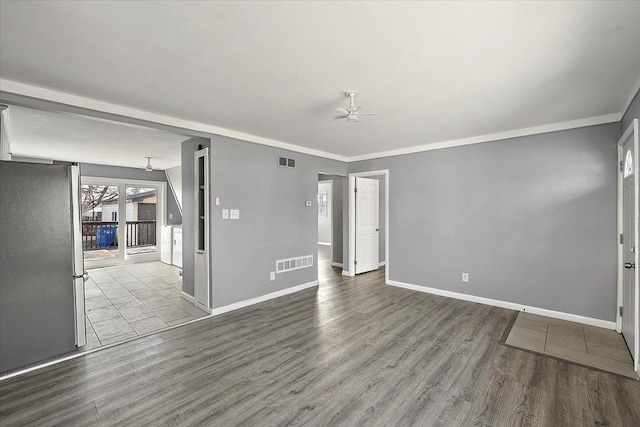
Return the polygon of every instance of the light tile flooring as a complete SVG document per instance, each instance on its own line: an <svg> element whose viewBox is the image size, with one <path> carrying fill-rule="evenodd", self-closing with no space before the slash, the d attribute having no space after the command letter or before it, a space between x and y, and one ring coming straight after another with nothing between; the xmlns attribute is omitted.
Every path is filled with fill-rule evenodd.
<svg viewBox="0 0 640 427"><path fill-rule="evenodd" d="M632 360L622 335L615 331L577 323L520 312L506 340L506 344L551 356L633 378L638 378L633 370Z"/></svg>
<svg viewBox="0 0 640 427"><path fill-rule="evenodd" d="M87 350L123 341L206 316L206 313L181 297L181 279L178 268L159 262L150 262L89 270L89 279L85 284L86 297L87 343L81 350Z"/></svg>

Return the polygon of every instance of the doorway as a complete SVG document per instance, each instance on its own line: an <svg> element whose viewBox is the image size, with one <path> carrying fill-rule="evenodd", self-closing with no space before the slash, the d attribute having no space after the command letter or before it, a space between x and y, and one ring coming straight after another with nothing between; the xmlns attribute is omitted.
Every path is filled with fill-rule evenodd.
<svg viewBox="0 0 640 427"><path fill-rule="evenodd" d="M353 173L349 175L349 248L347 265L343 274L351 276L385 267L385 281L389 280L389 170L379 170L366 172Z"/></svg>
<svg viewBox="0 0 640 427"><path fill-rule="evenodd" d="M127 262L137 262L156 261L160 259L160 232L164 221L166 184L161 182L125 180L111 178L83 177L81 186L82 208L82 226L83 256L87 269L118 265Z"/></svg>
<svg viewBox="0 0 640 427"><path fill-rule="evenodd" d="M638 227L639 214L638 200L638 119L635 119L619 141L619 157L620 165L618 187L618 205L619 209L618 226L620 238L618 252L618 299L619 307L617 321L617 329L624 338L634 361L635 372L640 372L640 341L639 337L640 327L640 293L638 289L639 280L638 275L639 246Z"/></svg>

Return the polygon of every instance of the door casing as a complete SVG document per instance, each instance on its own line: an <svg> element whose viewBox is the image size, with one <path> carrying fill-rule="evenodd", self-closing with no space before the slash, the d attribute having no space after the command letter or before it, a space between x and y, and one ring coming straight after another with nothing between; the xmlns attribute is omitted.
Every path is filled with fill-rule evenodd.
<svg viewBox="0 0 640 427"><path fill-rule="evenodd" d="M634 236L624 236L625 239L630 238L634 239L635 254L634 255L636 267L634 271L635 277L635 300L633 308L635 312L635 318L634 335L636 336L634 353L637 357L634 361L634 369L636 373L640 374L640 341L639 337L640 327L640 296L638 291L639 283L639 271L638 267L639 263L640 242L638 226L639 208L638 206L639 194L638 186L639 182L638 171L639 147L639 120L635 118L618 141L618 163L624 160L624 156L623 147L629 139L633 138L634 156L634 176L633 176L635 192L635 210L634 214L635 230ZM621 307L623 303L623 246L617 237L618 244L617 271L617 307ZM622 172L618 171L618 208L617 229L619 237L623 232L623 176ZM622 319L620 315L620 311L616 307L616 332L622 332Z"/></svg>
<svg viewBox="0 0 640 427"><path fill-rule="evenodd" d="M389 248L389 238L390 234L389 219L389 203L391 196L389 191L390 187L390 174L388 169L363 172L350 173L348 181L349 200L348 204L349 208L349 234L348 243L349 243L347 264L348 270L343 267L343 275L350 276L354 276L355 246L356 237L355 232L355 191L355 177L365 177L385 176L385 199L384 203L385 215L385 276L385 284L388 284L389 280L391 254Z"/></svg>

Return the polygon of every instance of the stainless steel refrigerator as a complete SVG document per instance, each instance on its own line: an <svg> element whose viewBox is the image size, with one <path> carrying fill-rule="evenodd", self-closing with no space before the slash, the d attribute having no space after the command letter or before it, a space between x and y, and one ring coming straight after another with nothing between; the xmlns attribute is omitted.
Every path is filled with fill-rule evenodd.
<svg viewBox="0 0 640 427"><path fill-rule="evenodd" d="M80 193L80 181L79 166L74 164L46 164L0 161L0 372L5 372L55 358L86 344Z"/></svg>

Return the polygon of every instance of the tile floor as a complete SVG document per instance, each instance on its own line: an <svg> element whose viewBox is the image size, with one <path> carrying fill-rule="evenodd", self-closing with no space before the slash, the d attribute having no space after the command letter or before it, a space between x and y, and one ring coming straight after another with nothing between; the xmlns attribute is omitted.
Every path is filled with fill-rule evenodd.
<svg viewBox="0 0 640 427"><path fill-rule="evenodd" d="M506 344L559 358L565 360L600 369L633 378L638 378L633 370L632 360L622 335L615 331L577 323L520 312L506 340Z"/></svg>
<svg viewBox="0 0 640 427"><path fill-rule="evenodd" d="M87 344L81 350L87 350L122 341L206 316L208 314L180 297L181 281L178 268L159 262L150 262L89 270L89 280L85 283L87 330Z"/></svg>

